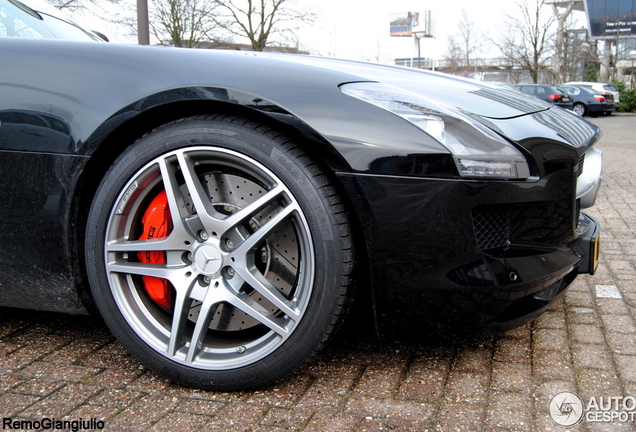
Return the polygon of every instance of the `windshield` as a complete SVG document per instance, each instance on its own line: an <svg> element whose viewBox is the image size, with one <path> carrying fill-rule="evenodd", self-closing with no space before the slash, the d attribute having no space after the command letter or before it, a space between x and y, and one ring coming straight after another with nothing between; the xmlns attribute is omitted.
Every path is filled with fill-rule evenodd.
<svg viewBox="0 0 636 432"><path fill-rule="evenodd" d="M96 41L100 39L95 35L83 29L71 21L63 18L53 8L48 5L42 5L42 8L37 7L37 3L28 2L36 8L34 9L17 0L0 0L0 37L50 38L55 39L88 40Z"/></svg>

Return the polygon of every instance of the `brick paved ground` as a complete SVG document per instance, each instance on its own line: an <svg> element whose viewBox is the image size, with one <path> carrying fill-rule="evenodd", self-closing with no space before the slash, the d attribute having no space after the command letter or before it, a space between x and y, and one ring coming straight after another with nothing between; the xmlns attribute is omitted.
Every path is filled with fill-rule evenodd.
<svg viewBox="0 0 636 432"><path fill-rule="evenodd" d="M98 319L0 308L0 416L14 420L65 419L103 419L106 430L204 431L421 431L566 430L551 421L547 408L552 397L564 391L575 391L585 403L592 397L636 397L636 241L633 234L636 224L636 182L632 171L636 166L636 117L615 116L593 120L606 132L600 146L606 153L605 182L592 214L603 224L602 261L597 275L579 277L564 298L537 321L501 335L460 340L453 344L379 343L368 335L349 332L348 339L334 345L292 377L260 392L216 393L178 387L144 369L121 348ZM636 421L607 423L582 422L571 431L636 431Z"/></svg>

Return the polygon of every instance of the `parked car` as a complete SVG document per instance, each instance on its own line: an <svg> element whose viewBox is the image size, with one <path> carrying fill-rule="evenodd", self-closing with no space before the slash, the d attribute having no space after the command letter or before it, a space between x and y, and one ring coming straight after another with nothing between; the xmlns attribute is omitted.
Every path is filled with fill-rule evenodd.
<svg viewBox="0 0 636 432"><path fill-rule="evenodd" d="M573 106L572 102L569 96L565 94L556 87L551 85L539 84L524 84L513 86L520 92L534 97L565 109L571 109Z"/></svg>
<svg viewBox="0 0 636 432"><path fill-rule="evenodd" d="M601 94L585 86L564 85L559 88L573 99L573 111L577 114L581 116L589 115L593 117L600 115L610 115L615 109L615 105L611 94Z"/></svg>
<svg viewBox="0 0 636 432"><path fill-rule="evenodd" d="M582 86L590 88L596 92L600 94L607 95L611 95L617 108L620 103L620 92L612 85L608 83L597 82L575 81L563 83L563 86L573 85L578 86Z"/></svg>
<svg viewBox="0 0 636 432"><path fill-rule="evenodd" d="M344 317L354 295L371 298L370 307L382 336L390 329L424 337L439 327L511 328L536 317L561 296L577 275L596 271L600 225L582 211L593 204L601 180L602 153L593 146L601 135L598 128L577 116L534 99L469 80L431 72L307 56L116 45L80 35L80 41L59 40L35 0L0 0L4 12L48 38L0 37L0 113L16 113L8 131L0 124L0 306L82 314L97 309L119 342L148 368L178 383L203 389L234 390L263 386L296 370L322 347ZM31 134L29 115L48 120L37 128L38 139Z"/></svg>

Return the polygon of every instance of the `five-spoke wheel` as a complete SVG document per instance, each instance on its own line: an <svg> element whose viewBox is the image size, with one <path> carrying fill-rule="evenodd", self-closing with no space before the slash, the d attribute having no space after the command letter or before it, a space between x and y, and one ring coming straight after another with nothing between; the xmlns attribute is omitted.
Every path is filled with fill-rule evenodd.
<svg viewBox="0 0 636 432"><path fill-rule="evenodd" d="M317 165L294 144L262 126L234 117L191 118L159 128L133 145L116 161L100 186L89 217L87 241L87 265L95 300L106 322L125 347L150 368L178 382L203 388L222 389L248 388L268 383L294 370L320 347L332 330L346 303L348 277L352 269L352 241L342 204L335 197L334 188Z"/></svg>

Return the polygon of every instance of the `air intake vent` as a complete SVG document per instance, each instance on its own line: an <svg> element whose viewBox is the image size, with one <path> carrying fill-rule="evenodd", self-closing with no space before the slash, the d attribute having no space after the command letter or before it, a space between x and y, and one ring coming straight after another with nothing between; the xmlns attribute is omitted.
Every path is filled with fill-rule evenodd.
<svg viewBox="0 0 636 432"><path fill-rule="evenodd" d="M510 242L510 211L507 207L499 206L495 207L491 206L485 206L481 207L475 207L473 211L473 224L477 243L480 249L484 250L507 246Z"/></svg>

